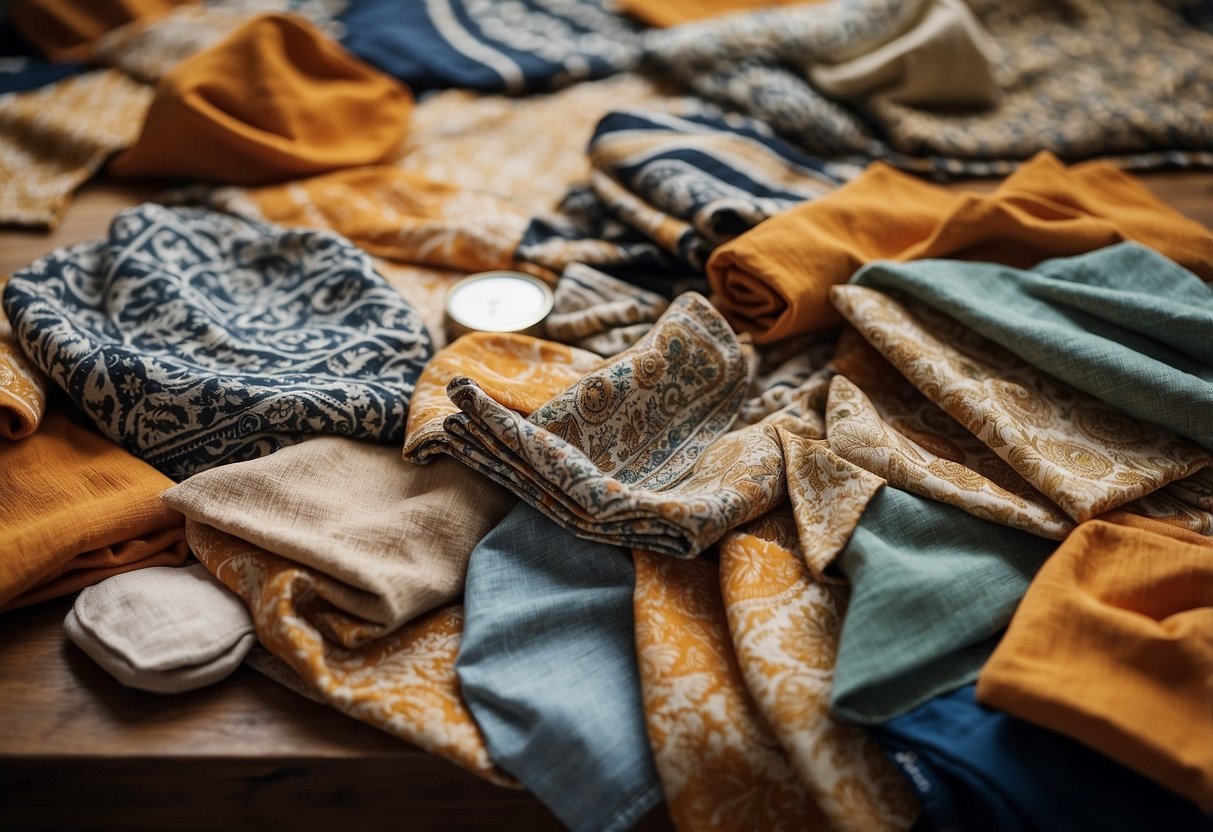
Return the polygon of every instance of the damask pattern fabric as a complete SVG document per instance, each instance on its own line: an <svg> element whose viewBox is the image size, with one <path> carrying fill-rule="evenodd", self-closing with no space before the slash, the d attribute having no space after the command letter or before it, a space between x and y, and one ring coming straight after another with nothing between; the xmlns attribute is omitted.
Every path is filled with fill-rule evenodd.
<svg viewBox="0 0 1213 832"><path fill-rule="evenodd" d="M922 261L900 265L876 263L862 269L852 282L888 293L903 293L944 313L1048 373L1134 417L1166 427L1213 449L1213 306L1213 287L1160 255L1130 242L1081 256L1047 261L1028 271L983 264L964 264L946 261Z"/></svg>
<svg viewBox="0 0 1213 832"><path fill-rule="evenodd" d="M646 734L633 634L632 607L634 571L630 554L619 548L579 540L530 507L519 505L475 547L468 569L464 634L456 667L463 696L479 726L495 762L515 776L571 830L627 830L663 799Z"/></svg>
<svg viewBox="0 0 1213 832"><path fill-rule="evenodd" d="M968 4L990 37L988 50L971 45L969 54L991 54L990 74L1000 90L995 106L978 109L936 109L908 105L877 95L851 110L827 98L810 83L813 63L838 63L875 50L918 25L931 0L907 3L890 0L861 0L820 8L806 7L683 26L653 35L646 42L646 60L700 95L769 123L777 132L810 152L828 156L856 154L915 170L952 175L986 175L1009 172L1018 161L1044 148L1070 161L1117 154L1122 164L1144 167L1177 164L1210 164L1213 141L1206 103L1198 92L1209 84L1213 55L1213 36L1189 25L1177 12L1160 3L1138 3L1133 0L1069 0L1060 4L1044 0L976 0ZM1101 102L1096 118L1068 120L1067 113L1086 111L1091 100ZM964 64L943 51L938 56L959 74ZM930 76L941 72L924 59L915 70Z"/></svg>
<svg viewBox="0 0 1213 832"><path fill-rule="evenodd" d="M636 549L633 553L636 570L634 605L637 653L648 735L671 819L678 830L709 832L745 829L756 831L829 828L829 821L803 786L775 736L754 707L732 649L716 564L707 558L680 560Z"/></svg>
<svg viewBox="0 0 1213 832"><path fill-rule="evenodd" d="M851 584L851 598L842 627L830 702L831 711L844 720L865 724L885 722L938 695L975 681L1038 568L1057 546L1055 542L974 517L958 509L886 486L869 502L837 564Z"/></svg>
<svg viewBox="0 0 1213 832"><path fill-rule="evenodd" d="M105 69L81 74L33 91L0 96L0 218L2 222L50 230L57 226L75 190L98 171L110 155L134 143L152 100L153 91L116 70ZM90 114L86 120L80 117L82 111Z"/></svg>
<svg viewBox="0 0 1213 832"><path fill-rule="evenodd" d="M192 519L251 543L279 557L329 576L323 587L325 602L366 622L366 637L385 635L423 613L459 598L472 547L505 516L515 502L508 493L448 459L424 467L403 463L394 448L336 437L317 437L256 460L232 464L199 473L162 495L165 503ZM322 627L324 615L315 616Z"/></svg>
<svg viewBox="0 0 1213 832"><path fill-rule="evenodd" d="M544 321L544 332L549 338L606 356L612 356L632 346L646 334L670 305L664 297L619 280L583 264L573 263L565 269L555 288L553 310Z"/></svg>
<svg viewBox="0 0 1213 832"><path fill-rule="evenodd" d="M0 609L9 609L68 594L119 573L152 566L178 566L187 558L182 515L162 505L159 494L173 482L110 441L72 423L62 411L51 411L35 433L17 442L0 440Z"/></svg>
<svg viewBox="0 0 1213 832"><path fill-rule="evenodd" d="M379 638L372 637L381 630L318 599L334 596L331 577L270 554L250 543L191 520L187 525L189 547L213 575L243 599L253 617L259 641L296 674L312 696L348 715L449 760L478 776L500 785L515 786L517 782L492 764L479 731L460 696L455 667L464 620L461 605L445 605Z"/></svg>
<svg viewBox="0 0 1213 832"><path fill-rule="evenodd" d="M402 5L390 0L370 0L356 3L339 18L346 31L341 43L351 52L397 78L419 93L450 87L516 94L559 87L577 81L603 77L633 67L639 55L638 27L616 13L600 0L525 0L505 5L488 0L426 0Z"/></svg>
<svg viewBox="0 0 1213 832"><path fill-rule="evenodd" d="M725 323L702 297L690 292L678 297L646 337L605 367L589 375L526 418L493 399L470 378L455 377L448 386L448 395L462 412L445 419L445 450L508 488L552 518L586 538L616 544L630 543L683 556L695 555L731 527L762 514L784 497L780 447L762 425L752 430L766 450L756 449L745 432L719 439L733 421L754 373L752 348L737 341Z"/></svg>
<svg viewBox="0 0 1213 832"><path fill-rule="evenodd" d="M911 301L900 303L869 288L852 285L835 287L830 298L860 333L924 394L964 426L1074 520L1079 522L1123 505L1208 467L1213 461L1206 450L1160 427L1135 420L1055 379L933 309Z"/></svg>
<svg viewBox="0 0 1213 832"><path fill-rule="evenodd" d="M827 710L839 635L846 607L847 591L842 585L817 583L809 573L799 546L796 526L791 513L775 512L725 536L720 545L720 585L738 665L757 710L777 737L802 784L829 822L828 828L840 832L872 832L909 829L918 811L905 782L860 728L836 722Z"/></svg>
<svg viewBox="0 0 1213 832"><path fill-rule="evenodd" d="M198 208L169 208L148 204L119 213L106 240L54 251L12 277L3 303L25 354L79 405L103 432L177 480L215 465L259 457L315 433L329 433L399 443L413 385L430 352L430 338L411 307L374 272L366 255L332 232L291 232Z"/></svg>
<svg viewBox="0 0 1213 832"><path fill-rule="evenodd" d="M757 343L763 344L808 331L836 326L840 320L827 301L830 285L847 282L861 266L879 259L905 261L930 258L957 258L1027 268L1049 258L1081 254L1127 240L1141 242L1206 280L1213 280L1213 233L1164 204L1137 180L1105 163L1088 163L1067 168L1048 154L1039 154L988 194L970 194L938 188L875 162L860 177L834 193L792 209L716 249L706 267L714 301L737 330L752 333Z"/></svg>
<svg viewBox="0 0 1213 832"><path fill-rule="evenodd" d="M413 98L405 87L352 57L304 19L288 15L266 15L247 22L220 43L176 65L161 80L136 144L113 160L108 169L115 177L185 177L230 184L264 184L382 161L399 146L407 128ZM261 77L261 84L247 84L245 78Z"/></svg>
<svg viewBox="0 0 1213 832"><path fill-rule="evenodd" d="M255 642L253 622L241 599L213 578L202 564L182 568L156 567L116 576L81 591L64 621L66 637L125 686L160 693L180 693L218 682L234 672Z"/></svg>
<svg viewBox="0 0 1213 832"><path fill-rule="evenodd" d="M1158 524L1138 523L1133 527L1095 521L1081 525L1051 558L1031 586L1006 635L980 677L977 696L982 703L1073 738L1189 800L1206 813L1213 814L1213 641L1213 547L1209 540Z"/></svg>
<svg viewBox="0 0 1213 832"><path fill-rule="evenodd" d="M1210 820L1180 798L1077 742L976 703L972 685L934 699L905 715L873 729L873 735L884 745L920 798L933 828L971 832L1068 832L1079 828L1126 832L1148 829L1170 832L1190 832L1209 828Z"/></svg>
<svg viewBox="0 0 1213 832"><path fill-rule="evenodd" d="M36 430L45 413L48 388L48 381L29 361L21 350L6 316L0 308L0 440L15 440L24 438ZM0 297L7 283L7 276L0 276Z"/></svg>

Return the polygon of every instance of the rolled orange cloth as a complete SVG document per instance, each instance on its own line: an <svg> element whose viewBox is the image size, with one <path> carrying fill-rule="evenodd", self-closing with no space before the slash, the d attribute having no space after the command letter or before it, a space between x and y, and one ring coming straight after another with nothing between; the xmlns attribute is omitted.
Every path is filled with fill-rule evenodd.
<svg viewBox="0 0 1213 832"><path fill-rule="evenodd" d="M903 260L949 258L1001 263L1024 269L1051 257L1077 255L1129 239L1145 244L1207 280L1213 280L1213 232L1163 203L1136 179L1107 163L1093 162L1067 167L1051 154L1041 152L989 194L955 192L931 185L878 162L870 166L860 177L835 192L777 215L716 249L706 265L714 302L737 330L753 333L756 343L767 343L797 334L836 326L842 320L827 300L830 286L848 281L862 265L877 259Z"/></svg>
<svg viewBox="0 0 1213 832"><path fill-rule="evenodd" d="M15 0L9 10L9 16L15 28L46 57L53 62L84 61L91 57L97 40L112 29L134 21L158 16L180 5L202 2L200 0Z"/></svg>
<svg viewBox="0 0 1213 832"><path fill-rule="evenodd" d="M265 184L356 166L376 164L395 150L406 133L413 105L411 93L396 81L356 59L309 23L286 15L265 15L248 22L219 44L180 63L162 78L137 144L112 160L108 170L118 177L183 177L239 185Z"/></svg>
<svg viewBox="0 0 1213 832"><path fill-rule="evenodd" d="M1073 738L1195 802L1205 813L1213 812L1213 540L1140 517L1130 526L1095 520L1079 525L1037 574L1001 642L981 674L976 694L980 702Z"/></svg>
<svg viewBox="0 0 1213 832"><path fill-rule="evenodd" d="M101 435L73 424L63 412L50 411L37 431L18 442L0 441L0 612L72 592L116 574L148 566L181 565L187 556L183 516L162 504L160 494L175 483Z"/></svg>

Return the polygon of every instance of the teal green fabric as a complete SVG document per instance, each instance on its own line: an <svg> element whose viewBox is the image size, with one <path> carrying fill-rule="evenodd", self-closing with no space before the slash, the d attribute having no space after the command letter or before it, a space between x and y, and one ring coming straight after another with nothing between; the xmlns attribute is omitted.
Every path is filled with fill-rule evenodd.
<svg viewBox="0 0 1213 832"><path fill-rule="evenodd" d="M884 723L935 697L975 680L996 645L1035 572L1056 547L1056 542L975 517L957 508L885 486L869 503L838 564L851 582L852 593L843 624L831 697L831 710L840 718L864 724Z"/></svg>
<svg viewBox="0 0 1213 832"><path fill-rule="evenodd" d="M1123 243L1083 255L1046 261L1027 271L998 265L927 259L903 264L875 262L854 275L853 283L914 298L940 310L1045 371L1137 418L1161 425L1213 449L1213 289L1195 275L1157 253L1135 243Z"/></svg>

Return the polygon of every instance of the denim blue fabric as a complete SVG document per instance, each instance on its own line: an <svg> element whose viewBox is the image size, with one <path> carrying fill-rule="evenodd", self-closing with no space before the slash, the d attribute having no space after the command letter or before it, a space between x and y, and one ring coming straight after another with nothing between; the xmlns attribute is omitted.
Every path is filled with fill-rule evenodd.
<svg viewBox="0 0 1213 832"><path fill-rule="evenodd" d="M639 55L639 26L607 9L602 0L517 0L507 3L478 0L408 0L358 0L338 17L345 29L342 45L360 58L408 84L415 93L451 87L515 94L561 86L575 81L603 77L633 66Z"/></svg>
<svg viewBox="0 0 1213 832"><path fill-rule="evenodd" d="M1048 373L1140 419L1162 425L1213 449L1213 289L1196 275L1155 252L1136 243L1123 243L1082 255L1048 260L1027 271L999 265L927 259L905 264L873 263L856 274L851 282L885 291L901 292L933 306Z"/></svg>
<svg viewBox="0 0 1213 832"><path fill-rule="evenodd" d="M1035 572L1056 547L1056 542L978 518L958 508L885 486L869 503L838 563L853 587L844 621L831 695L831 709L844 719L870 725L887 721L940 694L974 681L995 647Z"/></svg>
<svg viewBox="0 0 1213 832"><path fill-rule="evenodd" d="M908 779L921 802L927 827L942 832L1068 832L1097 829L1101 832L1208 832L1213 829L1213 818L1203 816L1193 804L1073 740L978 704L974 685L970 685L926 703L907 714L870 730Z"/></svg>
<svg viewBox="0 0 1213 832"><path fill-rule="evenodd" d="M579 539L529 506L520 503L472 552L465 591L463 641L456 665L463 696L483 734L494 762L520 780L564 823L574 830L622 830L630 827L663 799L647 738L634 643L632 609L634 566L625 549Z"/></svg>

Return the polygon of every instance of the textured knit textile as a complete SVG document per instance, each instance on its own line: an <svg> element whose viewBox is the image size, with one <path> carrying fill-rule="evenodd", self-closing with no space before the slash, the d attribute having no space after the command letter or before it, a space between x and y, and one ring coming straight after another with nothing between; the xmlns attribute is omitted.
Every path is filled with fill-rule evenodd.
<svg viewBox="0 0 1213 832"><path fill-rule="evenodd" d="M921 171L954 175L985 175L1009 172L1015 164L1043 148L1071 161L1116 154L1125 165L1213 164L1213 124L1203 92L1213 78L1213 35L1194 27L1165 3L1130 0L968 0L978 22L989 34L992 76L999 91L994 107L916 107L877 95L850 108L827 98L809 83L814 63L844 61L877 49L915 26L933 0L854 0L821 7L797 7L682 26L654 34L646 41L648 62L700 95L768 123L779 133L810 152L828 156L859 154ZM945 69L934 70L927 59L913 69L929 77L950 67L958 74L972 66L951 49L940 53ZM1100 104L1089 119L1073 119L1068 114L1087 111L1093 101Z"/></svg>
<svg viewBox="0 0 1213 832"><path fill-rule="evenodd" d="M171 209L148 204L121 212L112 222L108 239L54 251L11 277L3 302L22 347L33 362L67 392L102 431L176 480L221 463L256 458L317 432L399 443L413 383L431 352L428 334L410 306L373 270L366 255L332 232L293 232L198 208Z"/></svg>
<svg viewBox="0 0 1213 832"><path fill-rule="evenodd" d="M853 587L842 629L830 703L836 716L865 724L885 722L936 696L975 680L1038 568L1056 547L1055 542L976 518L956 508L886 487L871 500L837 563Z"/></svg>
<svg viewBox="0 0 1213 832"><path fill-rule="evenodd" d="M202 564L179 568L157 567L112 577L80 592L63 625L68 638L125 686L160 693L179 693L218 682L235 671L255 641L253 622L241 599L213 578Z"/></svg>
<svg viewBox="0 0 1213 832"><path fill-rule="evenodd" d="M484 0L425 0L403 4L389 0L367 0L353 4L339 19L346 30L341 42L350 51L420 92L451 87L516 94L563 86L576 81L602 77L633 66L639 54L638 27L611 10L603 0L523 0L505 5Z"/></svg>
<svg viewBox="0 0 1213 832"><path fill-rule="evenodd" d="M335 437L318 437L261 458L199 473L164 494L165 503L194 520L237 537L286 560L329 576L322 596L335 607L372 625L367 631L381 636L427 611L459 597L471 548L515 503L504 490L447 459L427 468L402 462L395 448Z"/></svg>
<svg viewBox="0 0 1213 832"><path fill-rule="evenodd" d="M199 1L195 0L15 0L7 11L15 27L48 58L55 62L84 61L91 57L96 41L110 30L137 20L153 18L168 12L176 6Z"/></svg>
<svg viewBox="0 0 1213 832"><path fill-rule="evenodd" d="M1047 261L1028 271L990 265L929 260L905 264L876 263L862 269L852 282L883 291L906 294L934 307L1056 377L1137 418L1164 426L1213 449L1213 288L1188 271L1138 244L1124 243L1081 256Z"/></svg>
<svg viewBox="0 0 1213 832"><path fill-rule="evenodd" d="M47 379L31 364L19 347L6 316L0 308L0 440L14 440L23 438L35 431L45 413L48 388ZM0 296L7 282L7 276L0 276Z"/></svg>
<svg viewBox="0 0 1213 832"><path fill-rule="evenodd" d="M347 714L461 766L476 775L502 785L515 785L514 780L492 764L481 736L460 695L455 669L463 621L461 605L445 605L378 638L383 627L345 613L326 600L341 594L340 582L321 572L278 557L250 543L194 521L187 522L187 537L191 550L222 583L241 596L252 615L259 641L294 674L273 673L273 677L294 679L311 696Z"/></svg>
<svg viewBox="0 0 1213 832"><path fill-rule="evenodd" d="M249 21L222 42L180 63L162 78L137 143L110 163L109 172L120 177L174 176L237 184L261 184L379 162L396 149L405 134L412 105L411 93L393 80L349 55L308 22L289 15L268 15ZM250 76L260 78L258 85L245 83Z"/></svg>
<svg viewBox="0 0 1213 832"><path fill-rule="evenodd" d="M1004 639L980 677L978 697L985 704L1073 738L1192 801L1213 816L1213 607L1213 541L1159 524L1138 521L1132 527L1095 520L1077 528L1034 580Z"/></svg>
<svg viewBox="0 0 1213 832"><path fill-rule="evenodd" d="M847 594L844 586L816 581L807 567L798 542L795 521L789 512L777 511L726 535L720 543L720 586L736 658L747 689L758 712L777 737L802 785L829 821L828 828L840 832L877 832L909 829L917 810L906 783L889 762L874 752L873 743L859 727L842 724L829 714L828 702Z"/></svg>
<svg viewBox="0 0 1213 832"><path fill-rule="evenodd" d="M63 412L51 411L34 434L19 441L0 440L0 608L12 608L70 593L115 574L143 567L181 564L186 556L182 515L162 505L159 494L173 484L169 479L108 440L73 424Z"/></svg>
<svg viewBox="0 0 1213 832"><path fill-rule="evenodd" d="M621 548L579 540L530 507L520 504L475 547L468 570L463 639L456 667L462 693L486 740L492 759L544 802L565 825L574 830L625 830L663 799L645 729L633 633L632 606L634 571L630 554Z"/></svg>
<svg viewBox="0 0 1213 832"><path fill-rule="evenodd" d="M1210 452L1162 427L1137 420L1035 368L938 311L910 299L900 303L872 289L851 284L834 287L830 298L857 330L930 400L967 428L1022 477L1077 522L1124 505L1210 467Z"/></svg>
<svg viewBox="0 0 1213 832"><path fill-rule="evenodd" d="M636 549L633 553L636 569L634 600L635 637L648 736L674 827L695 832L727 832L740 829L762 831L829 828L828 820L802 785L793 766L751 699L732 649L716 564L707 557L681 560Z"/></svg>
<svg viewBox="0 0 1213 832"><path fill-rule="evenodd" d="M831 285L848 281L861 266L878 258L903 261L944 257L1000 263L1024 269L1049 258L1080 254L1126 240L1137 240L1207 280L1213 279L1213 233L1165 204L1135 179L1102 162L1067 167L1043 153L1018 170L989 195L942 190L876 162L861 177L832 194L790 210L716 249L706 268L716 304L737 330L752 333L759 344L838 324L839 319L826 300Z"/></svg>
<svg viewBox="0 0 1213 832"><path fill-rule="evenodd" d="M1145 829L1163 832L1204 832L1213 827L1213 818L1204 817L1190 804L1113 761L1065 737L977 704L972 685L932 700L905 715L873 729L873 734L906 775L922 802L925 817L934 829L962 832L1066 832L1082 829L1134 832Z"/></svg>
<svg viewBox="0 0 1213 832"><path fill-rule="evenodd" d="M77 75L39 89L0 96L0 222L53 230L58 224L75 190L98 171L111 155L135 142L154 94L152 89L115 70L105 69Z"/></svg>
<svg viewBox="0 0 1213 832"><path fill-rule="evenodd" d="M750 345L738 342L724 321L701 296L689 292L677 298L645 338L526 417L494 399L470 377L455 377L447 391L461 412L446 419L442 449L489 476L582 537L620 545L640 545L682 556L692 556L719 538L727 529L760 515L784 498L782 462L773 432L758 428L721 437L733 421L753 377L754 361Z"/></svg>

